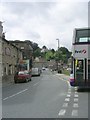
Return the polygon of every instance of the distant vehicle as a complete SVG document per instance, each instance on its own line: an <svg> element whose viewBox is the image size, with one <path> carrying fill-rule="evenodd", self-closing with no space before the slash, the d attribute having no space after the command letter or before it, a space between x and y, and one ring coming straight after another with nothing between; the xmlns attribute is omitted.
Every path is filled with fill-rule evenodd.
<svg viewBox="0 0 90 120"><path fill-rule="evenodd" d="M62 70L60 69L59 68L58 73L62 73Z"/></svg>
<svg viewBox="0 0 90 120"><path fill-rule="evenodd" d="M42 70L46 70L46 68L44 67L42 67Z"/></svg>
<svg viewBox="0 0 90 120"><path fill-rule="evenodd" d="M42 71L38 68L32 68L32 76L40 76L41 72Z"/></svg>
<svg viewBox="0 0 90 120"><path fill-rule="evenodd" d="M76 29L74 30L74 34L72 48L72 63L71 67L70 82L71 86L84 87L90 87L90 28L79 28L81 29Z"/></svg>
<svg viewBox="0 0 90 120"><path fill-rule="evenodd" d="M67 68L68 71L71 71L71 68Z"/></svg>
<svg viewBox="0 0 90 120"><path fill-rule="evenodd" d="M26 71L20 71L16 73L14 77L14 81L15 83L22 82L26 82L31 81L31 76L32 76L30 71L24 70Z"/></svg>

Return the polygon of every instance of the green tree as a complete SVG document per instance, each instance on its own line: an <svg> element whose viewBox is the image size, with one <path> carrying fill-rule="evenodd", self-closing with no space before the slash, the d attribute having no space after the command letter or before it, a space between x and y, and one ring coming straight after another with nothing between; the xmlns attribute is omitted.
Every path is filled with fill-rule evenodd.
<svg viewBox="0 0 90 120"><path fill-rule="evenodd" d="M62 60L62 53L59 49L59 51L56 51L54 55L56 61Z"/></svg>
<svg viewBox="0 0 90 120"><path fill-rule="evenodd" d="M41 56L41 49L39 48L37 48L33 53L34 58L37 57Z"/></svg>
<svg viewBox="0 0 90 120"><path fill-rule="evenodd" d="M46 60L50 60L55 58L54 54L52 50L50 50L46 52Z"/></svg>

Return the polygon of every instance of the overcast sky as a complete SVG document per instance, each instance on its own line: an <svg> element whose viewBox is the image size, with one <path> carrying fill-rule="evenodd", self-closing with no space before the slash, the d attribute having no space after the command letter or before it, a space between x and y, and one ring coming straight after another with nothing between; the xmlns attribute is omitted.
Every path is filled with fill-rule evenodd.
<svg viewBox="0 0 90 120"><path fill-rule="evenodd" d="M88 25L88 2L85 0L87 2L82 2L78 1L74 2L65 2L65 0L64 1L64 2L22 2L2 2L2 4L0 6L0 20L5 22L3 24L4 28L4 32L6 32L6 39L9 40L30 40L34 42L38 43L39 47L41 47L44 45L49 48L52 48L57 49L58 45L58 41L56 39L58 38L60 41L60 46L64 46L70 50L71 50L72 39L73 35L73 30L74 28L83 27L87 27Z"/></svg>

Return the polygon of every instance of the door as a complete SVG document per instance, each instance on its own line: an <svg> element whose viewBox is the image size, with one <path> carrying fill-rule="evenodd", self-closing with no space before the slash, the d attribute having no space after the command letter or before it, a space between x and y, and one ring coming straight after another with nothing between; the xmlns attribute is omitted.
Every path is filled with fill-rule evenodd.
<svg viewBox="0 0 90 120"><path fill-rule="evenodd" d="M75 60L75 84L78 85L83 85L84 82L85 84L86 80L86 60L84 59L80 60Z"/></svg>
<svg viewBox="0 0 90 120"><path fill-rule="evenodd" d="M90 60L88 60L88 81L90 84Z"/></svg>

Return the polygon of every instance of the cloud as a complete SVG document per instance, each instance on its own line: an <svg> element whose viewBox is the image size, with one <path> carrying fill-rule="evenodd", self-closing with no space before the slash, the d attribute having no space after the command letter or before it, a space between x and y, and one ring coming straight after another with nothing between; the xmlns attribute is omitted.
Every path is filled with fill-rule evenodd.
<svg viewBox="0 0 90 120"><path fill-rule="evenodd" d="M65 1L63 2L28 2L24 3L19 2L15 3L3 3L2 6L2 16L0 19L3 21L5 21L4 26L4 31L6 31L6 38L10 40L14 39L13 40L17 39L22 40L27 40L25 39L31 40L39 44L40 47L44 45L45 45L49 48L52 48L57 49L57 43L56 39L59 38L60 40L60 45L63 46L67 47L70 51L71 48L73 32L73 29L77 27L84 27L88 26L88 3L86 2L78 2L72 3L74 2L66 3Z"/></svg>

